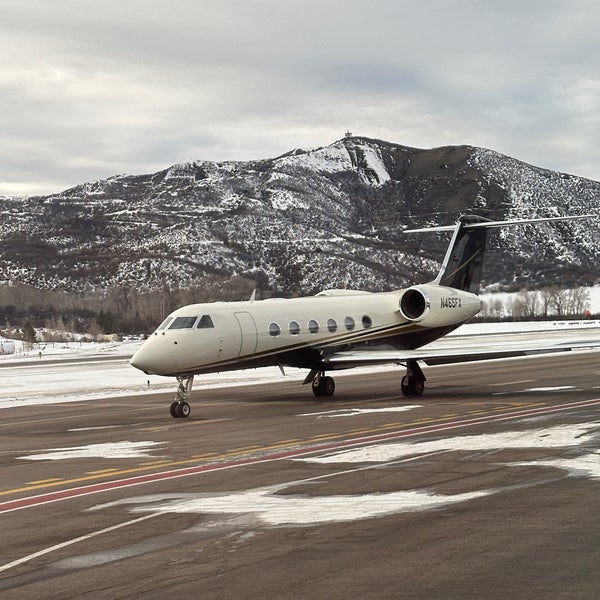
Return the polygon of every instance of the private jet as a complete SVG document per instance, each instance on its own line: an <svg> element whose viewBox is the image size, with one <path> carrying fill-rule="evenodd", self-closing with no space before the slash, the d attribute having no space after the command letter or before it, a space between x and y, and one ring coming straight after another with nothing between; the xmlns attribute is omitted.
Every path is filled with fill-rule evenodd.
<svg viewBox="0 0 600 600"><path fill-rule="evenodd" d="M588 218L592 215L501 221L492 221L483 217L469 214L460 217L455 225L408 230L404 233L431 231L454 231L440 270L434 281L395 291L378 293L344 289L325 290L311 297L256 300L254 292L248 301L195 304L177 309L166 318L131 358L131 365L145 373L177 378L177 395L170 406L171 417L187 418L191 411L189 400L195 375L268 366L295 367L309 370L303 384L310 384L315 397L328 397L334 395L335 383L329 372L361 366L394 363L407 368L399 386L406 397L423 395L426 379L419 362L434 365L522 355L556 348L526 348L439 350L425 348L428 344L444 336L472 318L480 311L482 304L478 296L487 234L490 229L515 225Z"/></svg>

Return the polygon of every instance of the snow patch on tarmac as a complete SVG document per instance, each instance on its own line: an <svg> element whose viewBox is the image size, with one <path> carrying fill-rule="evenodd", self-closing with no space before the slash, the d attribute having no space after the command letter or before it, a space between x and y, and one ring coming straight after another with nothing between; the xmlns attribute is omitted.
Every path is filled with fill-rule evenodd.
<svg viewBox="0 0 600 600"><path fill-rule="evenodd" d="M440 439L416 443L398 442L374 445L332 453L322 456L317 456L295 459L301 461L324 464L347 463L387 462L410 456L416 456L433 452L448 451L499 451L507 449L544 449L579 446L591 441L600 428L600 422L590 422L531 430L499 432L499 433L445 437Z"/></svg>
<svg viewBox="0 0 600 600"><path fill-rule="evenodd" d="M131 512L185 513L250 515L253 519L272 526L295 525L304 526L325 523L341 522L378 517L403 512L430 510L488 495L488 490L446 496L417 490L354 495L316 496L276 495L282 486L273 486L242 492L233 492L204 497L179 498L159 506L135 507Z"/></svg>
<svg viewBox="0 0 600 600"><path fill-rule="evenodd" d="M82 458L96 458L123 459L153 457L150 453L155 447L162 444L162 442L146 441L133 442L129 441L122 442L91 444L89 445L63 448L47 449L39 453L18 457L18 459L25 460L62 460Z"/></svg>

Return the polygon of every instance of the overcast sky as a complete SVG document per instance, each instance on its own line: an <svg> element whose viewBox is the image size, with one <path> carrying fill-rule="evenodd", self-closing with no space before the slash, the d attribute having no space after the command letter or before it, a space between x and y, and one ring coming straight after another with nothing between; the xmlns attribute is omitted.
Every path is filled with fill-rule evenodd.
<svg viewBox="0 0 600 600"><path fill-rule="evenodd" d="M185 160L241 160L274 157L293 148L324 146L342 137L345 131L416 147L467 144L490 148L539 166L600 180L600 3L596 0L406 0L0 0L0 194L50 194L80 183L119 174L151 173Z"/></svg>

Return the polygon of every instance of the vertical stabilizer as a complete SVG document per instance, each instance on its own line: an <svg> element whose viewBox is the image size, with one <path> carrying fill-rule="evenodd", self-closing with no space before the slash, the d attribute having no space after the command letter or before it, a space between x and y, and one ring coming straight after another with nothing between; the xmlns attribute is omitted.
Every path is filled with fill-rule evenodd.
<svg viewBox="0 0 600 600"><path fill-rule="evenodd" d="M502 221L493 221L477 215L462 215L454 226L444 226L405 230L404 233L416 233L438 231L455 231L447 251L441 268L436 278L432 283L466 291L477 295L480 287L481 273L488 229L520 225L579 220L591 218L595 216L591 214L557 217L547 217L522 219Z"/></svg>
<svg viewBox="0 0 600 600"><path fill-rule="evenodd" d="M489 219L474 215L467 215L459 217L455 231L447 251L440 271L433 283L455 288L476 294L479 292L484 253L487 236L487 228L483 227L474 229L464 227L466 225L489 222Z"/></svg>

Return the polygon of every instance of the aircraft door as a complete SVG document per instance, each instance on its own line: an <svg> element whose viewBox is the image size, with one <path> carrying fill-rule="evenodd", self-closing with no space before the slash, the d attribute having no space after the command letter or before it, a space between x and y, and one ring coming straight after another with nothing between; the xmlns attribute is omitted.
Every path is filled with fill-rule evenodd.
<svg viewBox="0 0 600 600"><path fill-rule="evenodd" d="M244 356L252 354L256 351L258 337L256 325L251 314L247 312L236 312L234 314L239 326L241 335L241 342L238 356Z"/></svg>

